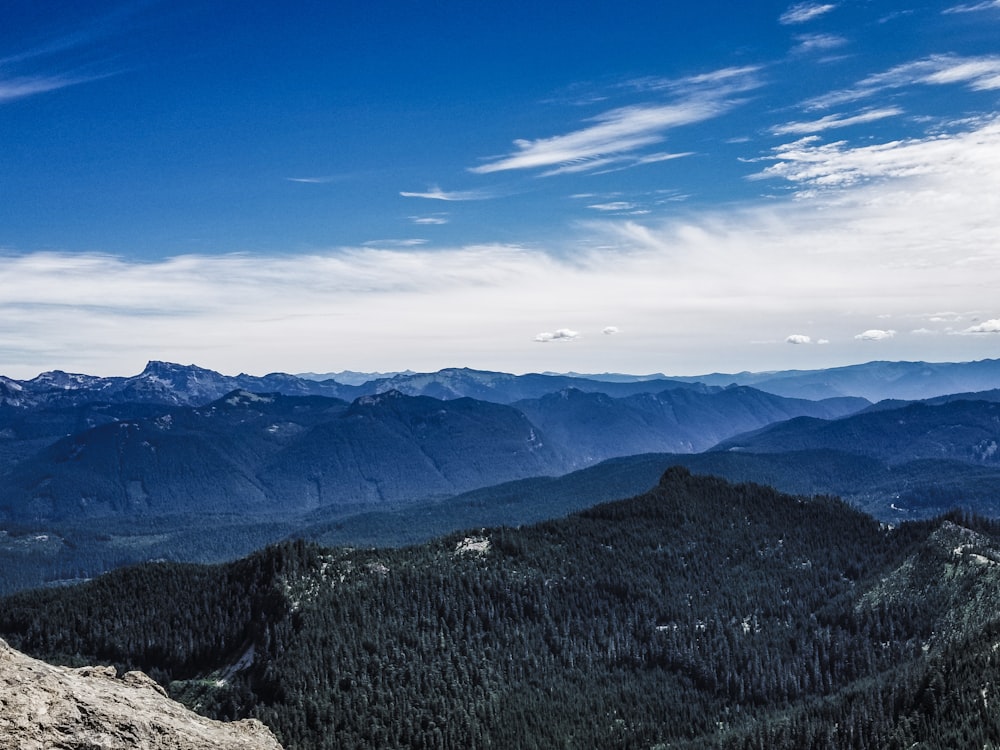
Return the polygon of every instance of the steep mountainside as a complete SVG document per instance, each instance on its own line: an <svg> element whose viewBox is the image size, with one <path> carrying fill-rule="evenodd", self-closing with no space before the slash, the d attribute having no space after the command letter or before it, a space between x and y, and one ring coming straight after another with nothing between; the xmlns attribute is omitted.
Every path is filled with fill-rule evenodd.
<svg viewBox="0 0 1000 750"><path fill-rule="evenodd" d="M279 513L286 516L322 505L342 508L407 501L457 492L522 477L561 472L564 462L521 413L510 407L467 399L441 401L391 392L357 400L353 405L322 397L294 397L236 392L206 407L174 410L164 416L108 424L65 438L13 467L0 491L0 510L12 520L90 518L105 515L153 516L187 513Z"/></svg>
<svg viewBox="0 0 1000 750"><path fill-rule="evenodd" d="M679 465L701 474L708 474L732 481L767 484L787 493L837 496L888 524L936 517L957 509L992 518L1000 518L1000 467L977 466L955 461L915 461L892 467L878 460L836 451L820 450L779 453L710 452L697 454L644 454L612 459L559 477L536 477L483 488L439 501L327 519L322 508L304 518L294 535L326 544L357 546L393 546L423 542L456 529L505 524L514 526L563 516L603 502L640 493L670 466Z"/></svg>
<svg viewBox="0 0 1000 750"><path fill-rule="evenodd" d="M821 402L787 399L740 387L709 392L688 388L617 398L572 389L512 406L466 398L443 400L391 391L359 398L351 406L338 399L255 394L239 390L205 407L175 407L156 416L109 422L63 438L14 464L0 487L0 519L47 521L118 515L141 517L196 513L293 514L323 507L342 512L450 495L525 477L560 474L611 457L651 451L691 452L709 446L724 436L799 414L839 415L868 403L853 398ZM132 412L121 406L101 408L68 407L52 415L55 424Z"/></svg>
<svg viewBox="0 0 1000 750"><path fill-rule="evenodd" d="M427 397L412 397L392 391L359 399L335 420L317 425L270 459L259 476L285 507L341 506L383 504L451 494L516 478L561 472L565 467L559 455L521 412L507 406L465 398L443 401Z"/></svg>
<svg viewBox="0 0 1000 750"><path fill-rule="evenodd" d="M784 398L746 387L735 387L706 392L684 389L673 389L655 393L643 393L621 398L569 389L534 399L515 403L549 438L567 450L567 458L577 467L607 458L653 452L693 453L708 449L727 436L798 416L833 418L856 412L869 404L863 399L842 398L818 402Z"/></svg>
<svg viewBox="0 0 1000 750"><path fill-rule="evenodd" d="M933 405L915 403L897 409L870 411L831 421L802 417L723 441L714 450L720 451L777 452L822 449L836 450L880 459L890 464L898 464L920 459L944 459L991 466L1000 465L1000 403L985 401L969 401L959 400Z"/></svg>
<svg viewBox="0 0 1000 750"><path fill-rule="evenodd" d="M651 492L532 527L480 529L401 550L324 549L300 543L272 548L227 566L146 565L71 588L26 593L0 601L0 629L14 646L38 655L72 654L125 669L143 668L181 698L217 717L255 716L266 721L288 748L395 747L528 747L831 748L990 747L1000 742L1000 716L991 706L1000 684L1000 528L963 516L891 529L835 500L794 498L756 485L734 485L671 468Z"/></svg>
<svg viewBox="0 0 1000 750"><path fill-rule="evenodd" d="M348 407L344 401L319 397L260 396L246 392L240 392L202 408L175 409L161 416L108 423L65 438L18 464L6 479L0 498L0 509L12 518L82 518L113 514L142 515L166 515L189 512L263 512L271 509L269 495L256 476L260 464L319 421L334 418Z"/></svg>

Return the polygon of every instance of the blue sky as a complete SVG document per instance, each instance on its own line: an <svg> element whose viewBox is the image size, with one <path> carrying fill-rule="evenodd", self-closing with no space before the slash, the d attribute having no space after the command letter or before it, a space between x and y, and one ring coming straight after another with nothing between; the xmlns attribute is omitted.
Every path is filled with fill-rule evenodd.
<svg viewBox="0 0 1000 750"><path fill-rule="evenodd" d="M7 0L0 25L0 373L21 378L52 369L130 375L151 358L199 364L226 372L434 369L458 365L509 371L665 372L670 374L821 367L880 359L969 360L1000 354L1000 1L937 2L477 2L45 2Z"/></svg>

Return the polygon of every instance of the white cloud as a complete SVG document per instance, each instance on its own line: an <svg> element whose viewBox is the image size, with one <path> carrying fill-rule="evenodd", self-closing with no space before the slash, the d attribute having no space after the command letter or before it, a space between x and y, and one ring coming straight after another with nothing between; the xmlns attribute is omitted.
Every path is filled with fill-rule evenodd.
<svg viewBox="0 0 1000 750"><path fill-rule="evenodd" d="M896 333L894 330L870 329L854 336L855 339L863 341L880 341L890 339L894 337Z"/></svg>
<svg viewBox="0 0 1000 750"><path fill-rule="evenodd" d="M78 29L48 40L35 46L0 58L0 103L6 102L112 77L119 72L110 70L98 59L106 53L107 37L128 28L127 19L137 10L133 8L117 8L106 15L93 17L89 23ZM53 70L65 66L63 60L58 63L53 61L68 52L72 53L74 68L72 72Z"/></svg>
<svg viewBox="0 0 1000 750"><path fill-rule="evenodd" d="M563 328L558 329L554 332L543 332L536 335L533 341L542 343L574 341L579 337L579 333L570 329Z"/></svg>
<svg viewBox="0 0 1000 750"><path fill-rule="evenodd" d="M291 177L285 178L287 181L306 184L327 184L335 181L339 178L335 176L319 176L317 177Z"/></svg>
<svg viewBox="0 0 1000 750"><path fill-rule="evenodd" d="M598 211L609 212L615 212L628 211L636 208L636 204L626 201L614 201L606 203L592 204L587 207Z"/></svg>
<svg viewBox="0 0 1000 750"><path fill-rule="evenodd" d="M137 373L149 357L196 363L226 372L327 371L337 366L368 370L434 369L453 365L522 371L561 369L592 371L603 366L596 346L531 346L538 320L571 321L578 331L602 331L610 319L630 333L615 340L616 369L694 374L733 367L768 370L789 367L790 347L754 346L751 341L769 340L791 320L806 321L832 343L794 351L821 366L870 358L873 342L853 337L881 315L920 324L947 311L995 311L1000 272L997 218L1000 214L1000 119L970 124L964 132L855 150L844 145L805 154L816 141L805 143L797 168L813 167L815 179L847 173L869 176L805 198L717 212L689 211L672 220L644 221L607 216L581 224L557 241L453 247L358 247L285 255L192 255L142 262L98 254L5 252L0 259L0 353L5 376L29 377L51 367L101 374ZM995 356L996 336L895 336L893 356L917 360L957 361ZM777 171L772 178L811 188L800 173Z"/></svg>
<svg viewBox="0 0 1000 750"><path fill-rule="evenodd" d="M418 247L427 244L429 240L422 238L406 238L404 239L392 239L372 240L362 243L364 247L386 247L405 248Z"/></svg>
<svg viewBox="0 0 1000 750"><path fill-rule="evenodd" d="M609 164L612 156L624 154L661 142L669 128L696 123L714 117L731 108L732 104L716 100L696 100L679 104L632 106L610 111L594 118L595 125L564 135L532 140L515 140L516 152L470 170L482 174L505 170L544 167L563 165L561 171L584 171Z"/></svg>
<svg viewBox="0 0 1000 750"><path fill-rule="evenodd" d="M841 47L847 44L847 40L843 37L831 34L806 34L796 36L797 45L791 50L796 54L808 54L816 52L823 52Z"/></svg>
<svg viewBox="0 0 1000 750"><path fill-rule="evenodd" d="M826 4L806 2L802 2L791 6L779 17L779 23L786 25L792 25L804 23L810 21L831 11L836 8L836 4Z"/></svg>
<svg viewBox="0 0 1000 750"><path fill-rule="evenodd" d="M639 165L643 165L663 162L693 155L694 152L680 152L676 153L664 152L648 154L640 156L635 159L635 164Z"/></svg>
<svg viewBox="0 0 1000 750"><path fill-rule="evenodd" d="M734 66L718 69L704 73L679 78L657 77L648 77L633 79L625 85L640 92L667 92L677 96L688 96L694 93L703 93L730 94L741 91L746 91L757 88L760 84L756 77L762 68L758 65Z"/></svg>
<svg viewBox="0 0 1000 750"><path fill-rule="evenodd" d="M620 332L620 329L616 326L607 326L603 328L602 333L606 335L614 335Z"/></svg>
<svg viewBox="0 0 1000 750"><path fill-rule="evenodd" d="M961 4L947 8L941 12L947 14L975 12L990 10L1000 10L1000 0L987 0L982 2L967 4Z"/></svg>
<svg viewBox="0 0 1000 750"><path fill-rule="evenodd" d="M0 103L19 99L37 94L56 90L88 81L94 79L63 77L65 76L31 76L4 78L0 75Z"/></svg>
<svg viewBox="0 0 1000 750"><path fill-rule="evenodd" d="M837 91L809 100L805 106L815 109L835 106L878 95L886 91L919 84L928 85L963 84L974 90L991 90L1000 89L1000 56L961 57L956 55L934 55L923 59L903 64L863 79L852 88Z"/></svg>
<svg viewBox="0 0 1000 750"><path fill-rule="evenodd" d="M772 133L778 135L815 133L829 129L848 127L871 122L902 114L903 110L897 107L888 107L880 109L869 110L853 116L833 115L828 115L813 121L805 122L794 122L772 128Z"/></svg>
<svg viewBox="0 0 1000 750"><path fill-rule="evenodd" d="M410 216L409 218L414 224L421 225L444 225L449 223L449 219L445 215L437 214L438 215L422 216Z"/></svg>
<svg viewBox="0 0 1000 750"><path fill-rule="evenodd" d="M786 337L785 342L794 345L803 345L812 343L811 337L803 334L793 334Z"/></svg>
<svg viewBox="0 0 1000 750"><path fill-rule="evenodd" d="M1000 168L1000 117L995 117L977 127L962 132L881 143L853 148L843 141L822 144L817 136L811 136L776 147L770 159L775 162L755 177L779 177L795 184L812 188L839 188L872 180L937 175L939 179L946 179L945 170L958 170L977 179L985 178L983 171Z"/></svg>
<svg viewBox="0 0 1000 750"><path fill-rule="evenodd" d="M417 198L446 201L467 201L486 200L496 196L486 191L479 190L459 191L445 191L436 186L430 186L427 191L421 192L400 191L400 195L404 197Z"/></svg>
<svg viewBox="0 0 1000 750"><path fill-rule="evenodd" d="M930 322L959 322L965 317L963 314L951 311L947 311L943 312L937 312L927 318Z"/></svg>
<svg viewBox="0 0 1000 750"><path fill-rule="evenodd" d="M830 343L831 342L827 339L823 338L816 340L816 345L826 345Z"/></svg>
<svg viewBox="0 0 1000 750"><path fill-rule="evenodd" d="M640 104L612 109L589 119L590 125L568 133L544 138L514 140L514 152L493 158L469 171L480 174L519 169L552 168L545 176L574 172L591 171L624 161L640 164L644 162L639 150L662 142L670 129L709 120L730 110L739 103L733 95L758 86L755 67L730 68L676 81L645 82L646 89L667 91L677 99L673 102ZM686 154L654 154L653 161L679 157Z"/></svg>
<svg viewBox="0 0 1000 750"><path fill-rule="evenodd" d="M1000 333L1000 319L992 319L965 329L962 333L969 334Z"/></svg>

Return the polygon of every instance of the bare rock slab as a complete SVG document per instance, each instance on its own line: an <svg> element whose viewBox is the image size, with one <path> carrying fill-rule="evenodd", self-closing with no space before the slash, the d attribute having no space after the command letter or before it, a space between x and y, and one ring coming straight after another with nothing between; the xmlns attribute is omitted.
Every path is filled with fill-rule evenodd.
<svg viewBox="0 0 1000 750"><path fill-rule="evenodd" d="M86 667L75 669L50 665L22 654L0 639L0 750L281 750L280 744L264 724L254 719L231 722L216 721L198 715L168 697L162 688L142 672L129 672L119 678L114 667Z"/></svg>

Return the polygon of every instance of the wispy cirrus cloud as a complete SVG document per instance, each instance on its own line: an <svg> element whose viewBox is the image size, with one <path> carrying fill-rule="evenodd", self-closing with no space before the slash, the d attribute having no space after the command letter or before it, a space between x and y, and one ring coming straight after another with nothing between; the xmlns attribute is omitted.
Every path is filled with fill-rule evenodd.
<svg viewBox="0 0 1000 750"><path fill-rule="evenodd" d="M790 6L779 18L779 22L783 25L794 25L805 23L828 13L836 8L836 4L826 3L818 3L804 2Z"/></svg>
<svg viewBox="0 0 1000 750"><path fill-rule="evenodd" d="M100 17L95 18L85 27L68 34L51 38L43 42L0 58L0 103L13 101L78 85L97 81L117 75L119 71L109 69L106 63L101 61L103 53L99 45L108 36L117 32L133 11L128 8L120 8Z"/></svg>
<svg viewBox="0 0 1000 750"><path fill-rule="evenodd" d="M635 203L627 201L611 201L611 202L592 204L588 205L588 208L605 212L622 212L634 210L638 207Z"/></svg>
<svg viewBox="0 0 1000 750"><path fill-rule="evenodd" d="M428 240L423 238L406 238L402 239L392 239L370 240L362 243L362 247L391 248L413 248L428 244Z"/></svg>
<svg viewBox="0 0 1000 750"><path fill-rule="evenodd" d="M839 48L847 44L847 40L841 36L830 34L805 34L796 36L797 45L792 49L792 53L801 55L828 51Z"/></svg>
<svg viewBox="0 0 1000 750"><path fill-rule="evenodd" d="M800 186L811 188L839 188L874 180L942 174L945 170L961 168L971 174L1000 168L1000 115L995 117L967 131L853 147L844 141L822 143L819 136L810 136L776 147L768 160L776 162L753 177L760 178L781 178Z"/></svg>
<svg viewBox="0 0 1000 750"><path fill-rule="evenodd" d="M446 191L437 186L430 186L427 190L422 192L410 191L400 191L401 197L418 198L451 202L486 200L496 197L496 194L483 190L451 191Z"/></svg>
<svg viewBox="0 0 1000 750"><path fill-rule="evenodd" d="M677 159L693 155L694 152L679 152L675 153L660 152L649 154L633 155L615 154L600 158L584 159L545 171L541 175L546 177L564 174L587 172L599 174L604 174L634 167Z"/></svg>
<svg viewBox="0 0 1000 750"><path fill-rule="evenodd" d="M409 216L410 221L417 225L433 226L438 225L444 225L449 223L449 219L446 214L433 214L435 215L423 216Z"/></svg>
<svg viewBox="0 0 1000 750"><path fill-rule="evenodd" d="M849 116L841 115L828 115L816 120L804 122L793 122L773 127L771 131L774 135L805 134L820 132L830 129L847 127L871 122L902 114L903 110L897 107L888 107L880 109L869 110L856 115Z"/></svg>
<svg viewBox="0 0 1000 750"><path fill-rule="evenodd" d="M146 263L94 253L4 253L0 267L0 347L6 375L33 377L42 366L109 374L137 372L151 355L231 371L270 372L277 361L291 371L316 370L331 354L314 341L337 341L337 357L373 370L432 369L455 365L529 370L593 368L601 346L615 346L616 366L625 371L653 370L669 351L672 372L694 374L740 361L748 368L773 369L775 350L844 361L869 356L878 331L898 330L891 341L881 338L900 358L941 359L995 356L995 311L1000 279L996 218L1000 213L1000 122L988 121L959 134L865 152L837 147L828 166L837 175L843 162L864 164L862 172L886 176L882 184L851 183L837 191L798 201L779 201L741 211L693 212L669 220L645 221L608 216L585 223L561 241L445 247L382 245L274 255L186 255ZM790 346L783 341L810 329L825 333L810 346ZM965 336L911 334L914 319L928 331L977 328ZM576 335L572 331L601 332L611 320L628 336ZM952 315L927 311L975 310L985 323ZM553 346L534 346L532 331L551 333ZM537 321L573 322L573 329L545 329ZM921 167L907 178L894 180L901 164ZM577 200L629 200L608 196L579 195Z"/></svg>
<svg viewBox="0 0 1000 750"><path fill-rule="evenodd" d="M565 134L543 138L514 140L515 149L507 155L492 158L483 164L470 168L471 173L484 174L509 170L550 168L543 176L596 170L623 163L635 165L679 157L687 154L641 154L643 149L661 143L671 129L712 119L729 111L741 103L736 95L761 85L756 75L758 67L724 69L679 80L643 79L634 85L644 92L667 92L674 101L637 104L608 110L587 120L591 124Z"/></svg>
<svg viewBox="0 0 1000 750"><path fill-rule="evenodd" d="M630 79L623 84L624 87L641 92L668 92L675 95L681 96L700 91L710 92L722 86L721 90L730 93L734 91L748 91L759 87L761 83L758 76L762 69L760 65L748 65L746 66L732 66L677 78L650 76Z"/></svg>
<svg viewBox="0 0 1000 750"><path fill-rule="evenodd" d="M917 84L931 85L962 84L973 90L1000 90L1000 56L963 57L955 55L935 55L900 65L861 80L855 86L811 99L804 104L810 109L821 109L848 103L875 96L889 90L898 89Z"/></svg>
<svg viewBox="0 0 1000 750"><path fill-rule="evenodd" d="M596 124L567 134L548 138L515 141L516 151L509 155L470 169L470 171L481 174L507 170L562 166L550 174L589 170L604 166L642 148L661 143L668 129L710 119L730 109L732 105L720 100L703 99L668 105L639 105L615 109L593 118Z"/></svg>
<svg viewBox="0 0 1000 750"><path fill-rule="evenodd" d="M92 78L77 78L60 75L42 76L4 77L0 70L0 102L10 101L38 94L56 90L93 80Z"/></svg>
<svg viewBox="0 0 1000 750"><path fill-rule="evenodd" d="M296 183L309 184L326 184L334 182L338 180L337 176L329 175L331 176L303 177L290 177L284 178L288 181Z"/></svg>
<svg viewBox="0 0 1000 750"><path fill-rule="evenodd" d="M984 2L961 4L947 8L942 11L943 14L951 14L977 12L989 10L1000 10L1000 0L988 0Z"/></svg>

